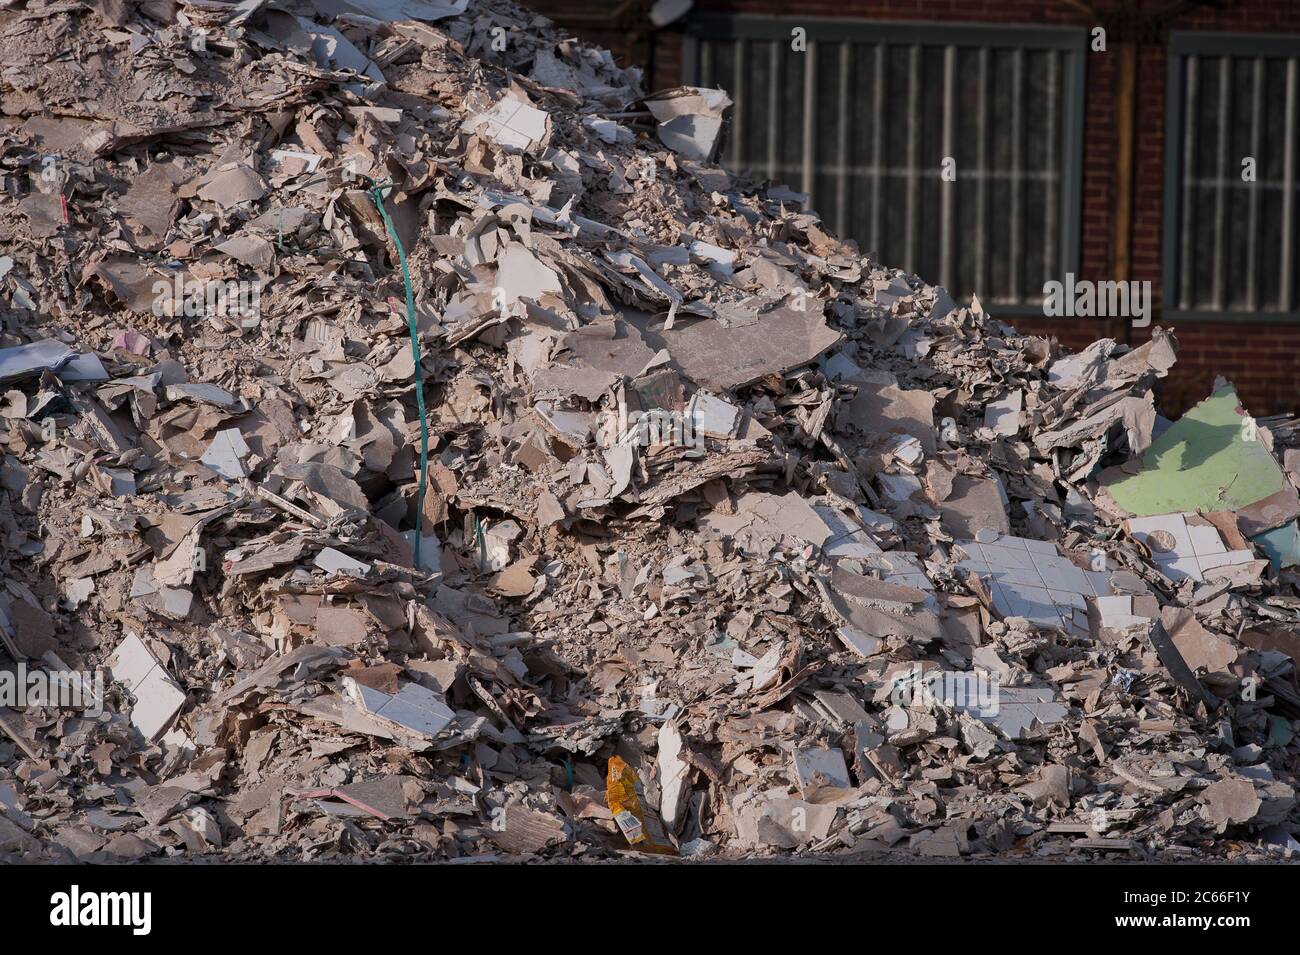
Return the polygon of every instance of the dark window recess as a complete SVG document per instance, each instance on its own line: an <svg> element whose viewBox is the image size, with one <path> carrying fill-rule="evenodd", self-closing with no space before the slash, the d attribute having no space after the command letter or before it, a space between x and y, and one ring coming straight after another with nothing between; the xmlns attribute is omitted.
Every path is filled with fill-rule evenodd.
<svg viewBox="0 0 1300 955"><path fill-rule="evenodd" d="M1165 310L1217 316L1300 317L1300 244L1297 240L1297 206L1300 202L1300 150L1296 146L1300 117L1300 39L1176 32L1171 39L1165 225ZM1243 160L1254 160L1254 182L1243 180Z"/></svg>
<svg viewBox="0 0 1300 955"><path fill-rule="evenodd" d="M1084 31L1043 28L1003 28L702 16L689 24L685 69L689 84L726 88L735 102L721 160L729 168L780 181L810 195L809 203L840 236L851 238L886 265L904 268L961 296L977 293L984 302L1041 311L1044 282L1077 268ZM793 51L790 31L797 25L807 29L807 50ZM940 174L945 156L955 160L956 182L944 182Z"/></svg>

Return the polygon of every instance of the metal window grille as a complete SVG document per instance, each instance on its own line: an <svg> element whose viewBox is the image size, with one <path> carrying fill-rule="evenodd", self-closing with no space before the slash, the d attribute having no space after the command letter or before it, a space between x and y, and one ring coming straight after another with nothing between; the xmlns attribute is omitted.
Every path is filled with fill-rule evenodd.
<svg viewBox="0 0 1300 955"><path fill-rule="evenodd" d="M1300 203L1300 146L1296 143L1300 121L1300 38L1176 31L1170 38L1167 108L1163 272L1165 309L1183 318L1300 319L1300 244L1297 240L1297 207ZM1254 159L1255 182L1243 181L1243 159Z"/></svg>
<svg viewBox="0 0 1300 955"><path fill-rule="evenodd" d="M804 192L829 226L887 264L913 271L961 296L973 293L1011 313L1041 311L1043 283L1077 267L1085 32L1079 29L848 21L804 18L698 15L688 22L684 69L688 84L726 88L735 103L722 161L728 168L782 181ZM956 181L944 182L939 174L945 156L955 160ZM792 29L806 29L806 51L792 50Z"/></svg>

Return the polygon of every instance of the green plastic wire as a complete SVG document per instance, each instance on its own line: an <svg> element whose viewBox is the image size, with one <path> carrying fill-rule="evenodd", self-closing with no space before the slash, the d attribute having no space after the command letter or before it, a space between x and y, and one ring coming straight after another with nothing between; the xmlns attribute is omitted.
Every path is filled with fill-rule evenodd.
<svg viewBox="0 0 1300 955"><path fill-rule="evenodd" d="M414 293L404 249L391 218L383 204L383 193L386 186L374 185L372 180L371 194L397 250L405 291L408 325L414 362L414 378L421 433L420 474L417 502L416 531L414 550L416 568L419 569L422 542L423 510L427 481L428 443L429 437L422 383L421 358L414 304Z"/></svg>
<svg viewBox="0 0 1300 955"><path fill-rule="evenodd" d="M421 359L414 305L414 293L404 248L397 233L395 226L383 203L383 192L393 184L379 184L368 176L361 175L370 185L370 194L380 213L389 234L397 249L405 290L408 325L414 363L414 375L417 405L420 418L421 437L420 474L417 502L416 533L414 552L415 565L419 570L422 543L423 507L427 487L428 429L422 382ZM328 176L319 176L296 185L293 192L317 183L330 181ZM283 228L283 210L281 210L278 243L282 250Z"/></svg>

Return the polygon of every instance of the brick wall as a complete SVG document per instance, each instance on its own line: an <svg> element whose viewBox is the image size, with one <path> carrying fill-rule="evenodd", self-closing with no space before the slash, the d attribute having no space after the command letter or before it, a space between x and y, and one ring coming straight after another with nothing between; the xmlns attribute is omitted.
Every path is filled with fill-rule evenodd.
<svg viewBox="0 0 1300 955"><path fill-rule="evenodd" d="M1137 138L1135 147L1130 278L1151 283L1156 302L1155 324L1173 325L1182 348L1178 365L1161 387L1160 404L1165 413L1177 414L1206 395L1217 374L1234 381L1246 405L1257 415L1300 411L1300 323L1162 322L1160 315L1166 49L1155 37L1141 40L1138 57ZM1079 277L1096 281L1113 278L1113 234L1116 203L1115 156L1117 136L1114 118L1118 75L1117 36L1110 30L1107 53L1088 53ZM696 0L695 9L703 12L848 17L857 19L954 21L1089 26L1098 24L1062 0L743 0ZM591 17L591 4L573 0L525 0L529 5L620 55L621 62L653 67L652 89L679 85L682 73L682 35L674 26L652 34L644 17L628 16L614 29L603 28ZM1200 8L1171 22L1172 29L1300 34L1300 0L1223 0L1224 9ZM1150 333L1116 321L1017 318L1013 323L1025 331L1052 335L1074 349L1106 334L1139 345ZM1103 10L1114 6L1114 0L1098 0Z"/></svg>

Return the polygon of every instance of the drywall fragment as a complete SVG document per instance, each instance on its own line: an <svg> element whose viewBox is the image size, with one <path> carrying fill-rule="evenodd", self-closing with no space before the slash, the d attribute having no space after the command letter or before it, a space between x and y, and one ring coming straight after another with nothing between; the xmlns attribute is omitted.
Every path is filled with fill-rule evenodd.
<svg viewBox="0 0 1300 955"><path fill-rule="evenodd" d="M1251 822L1261 809L1262 801L1257 794L1254 785L1250 780L1238 777L1221 779L1203 790L1198 797L1203 812L1216 831L1222 833L1231 825Z"/></svg>
<svg viewBox="0 0 1300 955"><path fill-rule="evenodd" d="M455 714L446 704L441 696L417 683L404 683L395 695L367 686L355 679L344 676L341 681L346 696L366 713L394 727L408 735L412 734L432 740L454 720Z"/></svg>
<svg viewBox="0 0 1300 955"><path fill-rule="evenodd" d="M666 827L670 832L676 829L690 797L690 788L688 780L690 765L682 756L683 742L679 727L671 719L661 726L658 736L658 761L659 783L661 793L660 814Z"/></svg>
<svg viewBox="0 0 1300 955"><path fill-rule="evenodd" d="M1010 392L1005 397L989 403L985 407L985 426L1002 436L1015 436L1020 430L1020 415L1023 405L1024 393L1018 389Z"/></svg>
<svg viewBox="0 0 1300 955"><path fill-rule="evenodd" d="M822 801L819 797L824 789L849 789L852 785L842 751L837 748L802 747L795 749L792 759L792 770L793 776L803 798L815 801Z"/></svg>
<svg viewBox="0 0 1300 955"><path fill-rule="evenodd" d="M783 373L812 362L841 340L841 334L828 327L819 310L811 308L801 312L790 308L778 308L760 315L755 324L729 329L709 320L681 324L663 334L662 341L684 374L702 387L714 392L722 392L751 383L768 374ZM655 344L656 338L648 335L646 339Z"/></svg>
<svg viewBox="0 0 1300 955"><path fill-rule="evenodd" d="M61 342L53 339L48 339L25 345L0 349L0 381L14 380L39 374L42 370L56 370L62 368L76 356L76 352Z"/></svg>
<svg viewBox="0 0 1300 955"><path fill-rule="evenodd" d="M839 638L846 646L865 658L873 655L884 649L883 641L852 626L840 626L836 631Z"/></svg>
<svg viewBox="0 0 1300 955"><path fill-rule="evenodd" d="M991 531L1007 535L1011 530L1006 496L999 482L993 478L982 478L958 473L953 479L951 493L939 506L943 527L957 538L974 538L982 531Z"/></svg>
<svg viewBox="0 0 1300 955"><path fill-rule="evenodd" d="M526 150L534 143L542 144L546 137L548 114L519 99L507 96L498 101L490 110L467 119L463 127L470 131L482 130L485 135L500 146L521 151Z"/></svg>
<svg viewBox="0 0 1300 955"><path fill-rule="evenodd" d="M677 153L688 159L704 162L710 161L721 130L724 111L733 103L723 90L692 87L680 87L663 91L645 99L645 104L658 122L657 133L661 142Z"/></svg>
<svg viewBox="0 0 1300 955"><path fill-rule="evenodd" d="M1155 649L1162 664L1176 682L1187 691L1193 700L1200 700L1210 709L1218 708L1220 702L1197 678L1170 637L1161 620L1154 620L1147 634L1147 638Z"/></svg>
<svg viewBox="0 0 1300 955"><path fill-rule="evenodd" d="M1204 670L1208 672L1226 671L1237 659L1239 651L1227 641L1207 631L1197 620L1194 610L1166 605L1161 611L1160 618L1168 635L1188 666L1194 671Z"/></svg>
<svg viewBox="0 0 1300 955"><path fill-rule="evenodd" d="M250 451L239 429L227 429L218 432L201 459L204 464L219 475L229 480L240 480L248 475L243 461Z"/></svg>
<svg viewBox="0 0 1300 955"><path fill-rule="evenodd" d="M366 642L368 631L366 615L359 610L322 604L318 610L315 620L315 634L319 642L331 646L361 646Z"/></svg>
<svg viewBox="0 0 1300 955"><path fill-rule="evenodd" d="M131 722L147 739L156 740L168 727L185 702L185 693L138 636L128 633L105 664L111 678L126 687L135 699L131 714Z"/></svg>
<svg viewBox="0 0 1300 955"><path fill-rule="evenodd" d="M351 557L332 547L326 547L321 550L313 560L313 565L331 575L339 575L364 578L370 571L370 565Z"/></svg>
<svg viewBox="0 0 1300 955"><path fill-rule="evenodd" d="M342 786L305 791L297 794L302 798L317 799L337 799L363 813L384 821L409 818L412 814L413 804L422 792L415 780L396 775L376 777ZM325 810L337 815L346 815L350 813L333 811L332 807L323 805Z"/></svg>

